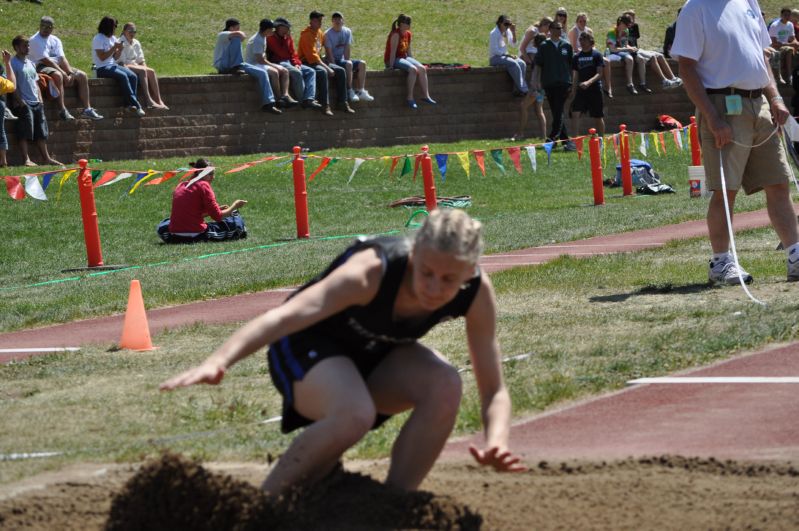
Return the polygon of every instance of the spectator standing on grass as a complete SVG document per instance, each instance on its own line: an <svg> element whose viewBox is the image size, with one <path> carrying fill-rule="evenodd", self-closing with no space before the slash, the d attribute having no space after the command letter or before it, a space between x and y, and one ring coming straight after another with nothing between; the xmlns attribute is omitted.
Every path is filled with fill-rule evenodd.
<svg viewBox="0 0 799 531"><path fill-rule="evenodd" d="M346 69L334 63L328 64L323 60L321 54L324 48L325 35L321 28L324 15L316 10L309 14L309 25L301 32L299 44L299 56L302 63L309 66L315 70L316 74L317 101L324 106L322 111L325 115L334 116L330 107L329 84L329 79L333 78L336 84L337 108L346 113L354 113L348 102L347 80Z"/></svg>
<svg viewBox="0 0 799 531"><path fill-rule="evenodd" d="M590 33L593 37L593 32L591 28L587 26L588 18L587 13L581 12L576 15L575 20L575 26L568 32L568 38L573 50L580 50L579 36L583 33ZM603 79L602 90L611 100L613 98L610 59L603 56L604 66L602 70L603 74Z"/></svg>
<svg viewBox="0 0 799 531"><path fill-rule="evenodd" d="M580 121L583 114L588 113L595 121L595 127L601 139L605 132L603 101L601 86L604 66L604 59L601 53L594 48L594 36L589 33L582 33L579 38L580 52L574 55L572 64L573 74L572 95L573 93L572 112L576 114L576 132L581 134Z"/></svg>
<svg viewBox="0 0 799 531"><path fill-rule="evenodd" d="M536 84L544 88L552 116L552 125L547 139L552 142L561 142L565 151L576 151L576 146L569 138L565 121L564 108L569 95L572 79L571 73L573 53L571 46L567 40L562 37L562 24L556 21L550 25L550 38L539 45L535 60L537 67L538 79Z"/></svg>
<svg viewBox="0 0 799 531"><path fill-rule="evenodd" d="M10 63L12 55L6 50L2 50L2 61L3 65L0 69L0 95L4 96L13 93L16 89L16 77ZM8 166L7 159L8 141L5 129L5 113L7 100L3 97L0 101L0 167L4 167Z"/></svg>
<svg viewBox="0 0 799 531"><path fill-rule="evenodd" d="M646 87L646 74L644 68L646 64L650 64L653 70L661 80L663 89L672 89L682 86L682 81L679 77L675 76L664 56L660 53L655 51L643 50L638 46L638 41L641 37L639 25L635 22L635 12L631 9L622 14L630 18L631 23L628 27L628 41L630 45L637 48L637 56L643 61L639 63L639 77L642 87Z"/></svg>
<svg viewBox="0 0 799 531"><path fill-rule="evenodd" d="M136 74L139 82L141 98L145 100L148 108L168 110L160 95L160 88L155 70L146 64L141 44L135 37L137 33L137 29L135 23L129 22L124 25L120 41L123 45L122 52L117 60L118 64L127 68Z"/></svg>
<svg viewBox="0 0 799 531"><path fill-rule="evenodd" d="M179 184L173 193L171 215L160 223L157 228L157 235L166 243L192 243L204 241L212 241L233 240L247 237L247 230L237 210L248 203L237 198L230 206L219 206L211 184L214 179L214 171L210 170L197 181L194 177ZM202 158L188 165L199 170L194 176L199 177L205 169L212 167L210 161ZM205 217L213 218L214 222L206 223Z"/></svg>
<svg viewBox="0 0 799 531"><path fill-rule="evenodd" d="M351 58L351 48L353 41L351 29L344 25L344 19L342 14L336 10L331 17L332 26L325 34L325 40L326 60L344 68L347 75L348 94L350 102L356 102L360 101L369 102L375 100L365 88L367 65L366 61Z"/></svg>
<svg viewBox="0 0 799 531"><path fill-rule="evenodd" d="M527 95L529 88L527 84L527 70L525 61L515 55L508 53L508 45L515 46L519 44L516 39L516 26L507 15L502 14L498 18L489 36L489 65L505 68L513 81L514 86L513 95L520 97Z"/></svg>
<svg viewBox="0 0 799 531"><path fill-rule="evenodd" d="M532 56L531 75L531 79L527 96L522 99L520 106L520 120L518 132L513 137L514 140L524 138L528 120L529 107L533 106L539 123L540 138L547 138L547 124L546 117L543 110L544 92L539 83L539 77L536 72L535 57L535 52ZM542 33L538 33L534 38L532 45L537 52L538 46L546 40L546 35ZM547 31L549 26L549 21L547 24Z"/></svg>
<svg viewBox="0 0 799 531"><path fill-rule="evenodd" d="M731 255L720 169L722 164L730 211L732 215L736 196L741 186L748 195L763 189L765 193L769 217L787 254L787 281L799 281L799 228L790 195L791 170L779 135L774 128L786 122L789 112L779 94L764 50L771 41L756 0L728 0L724 2L688 0L680 14L672 54L678 57L680 70L689 97L696 106L703 159L709 189L713 191L707 214L708 231L713 254L709 264L709 281L716 283L736 284L741 280L752 283L752 276L741 267L737 268Z"/></svg>
<svg viewBox="0 0 799 531"><path fill-rule="evenodd" d="M289 72L287 68L277 64L269 62L266 55L267 38L274 33L274 23L269 19L262 19L259 24L259 32L253 35L248 41L245 50L245 62L254 68L261 69L267 73L271 84L279 89L281 96L277 103L278 106L284 108L293 108L299 103L289 95Z"/></svg>
<svg viewBox="0 0 799 531"><path fill-rule="evenodd" d="M232 74L236 75L247 74L257 80L261 98L261 107L262 111L274 114L283 114L277 106L267 70L244 62L242 51L242 44L246 38L245 33L241 31L239 21L234 18L226 19L224 30L217 35L217 40L214 52L214 66L220 74Z"/></svg>
<svg viewBox="0 0 799 531"><path fill-rule="evenodd" d="M410 16L400 14L392 24L391 31L388 35L384 55L384 63L386 68L395 68L407 72L406 97L407 105L414 110L419 109L414 97L414 89L417 79L423 94L421 101L433 105L438 103L430 97L428 80L426 67L412 56L411 49L412 34L410 30L412 20Z"/></svg>
<svg viewBox="0 0 799 531"><path fill-rule="evenodd" d="M40 19L39 31L30 37L30 59L36 66L38 72L46 74L52 78L58 91L58 101L60 108L59 116L62 120L69 121L75 119L65 106L65 87L77 87L78 97L83 108L82 116L94 120L99 120L104 118L91 107L88 80L88 76L82 71L73 67L66 58L61 40L56 36L52 34L55 23L53 17L45 16Z"/></svg>
<svg viewBox="0 0 799 531"><path fill-rule="evenodd" d="M291 36L291 25L285 18L279 17L274 20L275 32L267 38L267 58L270 62L279 64L288 70L292 89L296 98L300 100L303 108L321 109L322 105L315 100L316 89L316 73L314 69L302 63L296 52L293 40Z"/></svg>
<svg viewBox="0 0 799 531"><path fill-rule="evenodd" d="M512 401L503 380L500 349L496 336L496 301L489 276L477 266L482 247L481 225L459 209L435 209L411 242L404 237L363 238L356 241L321 274L301 287L280 306L251 321L233 335L201 364L161 384L162 391L203 383L219 384L231 366L269 344L268 363L273 383L283 397L281 428L284 434L306 426L271 469L261 488L275 497L295 485L316 483L334 470L345 452L392 416L411 410L393 446L386 484L408 491L417 489L435 463L456 422L463 387L457 370L438 352L425 346L418 340L439 322L464 316L471 363L479 393L485 440L481 448L469 447L476 462L500 472L520 472L526 469L508 449Z"/></svg>
<svg viewBox="0 0 799 531"><path fill-rule="evenodd" d="M797 41L794 26L790 19L791 15L791 9L785 6L781 10L779 19L770 25L768 30L770 38L770 46L778 52L775 55L774 61L779 63L779 82L786 85L791 77L793 58L799 48L799 41Z"/></svg>
<svg viewBox="0 0 799 531"><path fill-rule="evenodd" d="M29 153L28 143L32 141L36 144L45 163L60 166L60 162L52 158L48 151L46 141L49 135L48 125L45 116L42 98L38 85L38 76L35 65L28 57L30 47L28 38L19 35L12 40L12 46L15 51L15 55L9 63L17 82L17 89L14 94L16 103L16 112L18 119L16 123L16 135L25 166L37 166L30 158Z"/></svg>
<svg viewBox="0 0 799 531"><path fill-rule="evenodd" d="M675 20L672 24L668 26L665 32L663 48L663 53L665 58L671 58L670 52L675 38L677 21ZM681 8L676 12L678 17L682 8Z"/></svg>
<svg viewBox="0 0 799 531"><path fill-rule="evenodd" d="M136 74L126 67L116 64L122 52L123 43L117 39L114 33L117 27L117 20L106 15L101 20L98 26L98 32L92 42L92 55L98 78L108 78L116 80L122 90L124 106L141 118L146 115L137 97L138 79Z"/></svg>

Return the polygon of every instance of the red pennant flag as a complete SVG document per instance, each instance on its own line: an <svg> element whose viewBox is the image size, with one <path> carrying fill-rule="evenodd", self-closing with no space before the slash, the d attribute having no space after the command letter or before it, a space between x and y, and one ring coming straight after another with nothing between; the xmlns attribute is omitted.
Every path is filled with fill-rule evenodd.
<svg viewBox="0 0 799 531"><path fill-rule="evenodd" d="M117 173L113 171L106 171L94 184L94 189L114 179L117 175Z"/></svg>
<svg viewBox="0 0 799 531"><path fill-rule="evenodd" d="M485 177L486 173L485 172L485 163L484 159L485 153L483 150L474 150L473 153L478 166L480 169L483 176Z"/></svg>
<svg viewBox="0 0 799 531"><path fill-rule="evenodd" d="M169 180L177 175L178 171L167 171L162 176L151 180L145 183L145 186L161 184L163 182Z"/></svg>
<svg viewBox="0 0 799 531"><path fill-rule="evenodd" d="M195 173L203 169L201 168L193 168L188 170L180 177L179 182L179 183L183 181L188 178L193 177Z"/></svg>
<svg viewBox="0 0 799 531"><path fill-rule="evenodd" d="M400 158L399 156L393 156L392 159L389 175L390 177L393 176L393 172Z"/></svg>
<svg viewBox="0 0 799 531"><path fill-rule="evenodd" d="M320 164L313 173L309 176L308 181L309 182L311 182L316 176L317 175L327 167L331 161L331 158L325 156Z"/></svg>
<svg viewBox="0 0 799 531"><path fill-rule="evenodd" d="M580 137L575 139L576 149L577 147L578 160L581 160L583 155L584 148L583 143L583 137Z"/></svg>
<svg viewBox="0 0 799 531"><path fill-rule="evenodd" d="M9 177L4 177L8 194L12 199L16 200L20 200L24 199L26 194L24 187L20 183L20 178L16 176L7 176Z"/></svg>
<svg viewBox="0 0 799 531"><path fill-rule="evenodd" d="M520 159L520 147L508 147L507 150L508 154L512 161L516 170L520 174L522 174L522 169Z"/></svg>
<svg viewBox="0 0 799 531"><path fill-rule="evenodd" d="M664 134L665 133L662 132L658 133L658 138L663 151L664 156L666 153L666 147L665 143Z"/></svg>
<svg viewBox="0 0 799 531"><path fill-rule="evenodd" d="M413 182L417 181L416 180L416 176L422 159L422 155L416 155L414 165Z"/></svg>
<svg viewBox="0 0 799 531"><path fill-rule="evenodd" d="M618 160L619 158L619 139L618 135L612 135L613 146L615 155Z"/></svg>

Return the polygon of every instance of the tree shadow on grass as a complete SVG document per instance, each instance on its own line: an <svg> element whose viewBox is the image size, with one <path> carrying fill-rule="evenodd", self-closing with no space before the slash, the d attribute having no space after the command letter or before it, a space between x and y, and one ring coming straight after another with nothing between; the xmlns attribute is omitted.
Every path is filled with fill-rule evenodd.
<svg viewBox="0 0 799 531"><path fill-rule="evenodd" d="M677 294L694 294L717 288L718 287L706 282L681 285L674 285L670 283L655 285L649 285L628 293L624 293L607 295L590 297L589 302L622 302L634 296L648 295Z"/></svg>

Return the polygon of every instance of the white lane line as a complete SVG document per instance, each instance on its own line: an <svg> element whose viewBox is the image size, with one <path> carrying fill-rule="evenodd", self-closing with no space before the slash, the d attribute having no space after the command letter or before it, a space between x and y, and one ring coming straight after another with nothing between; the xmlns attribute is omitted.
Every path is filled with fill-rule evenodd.
<svg viewBox="0 0 799 531"><path fill-rule="evenodd" d="M720 383L725 384L734 383L738 384L777 383L799 383L799 377L654 377L652 378L641 378L628 381L627 385L648 384L716 384Z"/></svg>
<svg viewBox="0 0 799 531"><path fill-rule="evenodd" d="M0 461L11 461L38 458L50 457L62 455L62 452L36 452L34 453L22 453L0 454Z"/></svg>
<svg viewBox="0 0 799 531"><path fill-rule="evenodd" d="M39 348L22 348L0 349L0 353L17 353L40 352L64 352L68 351L70 352L82 350L78 347L61 347L57 348L45 347L41 347Z"/></svg>

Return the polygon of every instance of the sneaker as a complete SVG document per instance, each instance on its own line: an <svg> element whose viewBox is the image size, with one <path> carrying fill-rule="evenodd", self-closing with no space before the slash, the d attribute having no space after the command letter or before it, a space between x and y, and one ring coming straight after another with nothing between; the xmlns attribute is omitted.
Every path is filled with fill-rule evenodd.
<svg viewBox="0 0 799 531"><path fill-rule="evenodd" d="M678 88L680 85L676 82L678 81L674 80L664 79L662 82L662 88L665 90L669 90Z"/></svg>
<svg viewBox="0 0 799 531"><path fill-rule="evenodd" d="M650 94L652 93L652 90L645 84L639 84L638 88L639 92Z"/></svg>
<svg viewBox="0 0 799 531"><path fill-rule="evenodd" d="M414 110L418 109L418 106L415 100L411 99L406 101L409 108Z"/></svg>
<svg viewBox="0 0 799 531"><path fill-rule="evenodd" d="M573 141L567 141L563 146L563 150L567 152L573 152L577 151L577 148Z"/></svg>
<svg viewBox="0 0 799 531"><path fill-rule="evenodd" d="M300 104L290 96L285 96L278 99L277 106L284 109L287 109L295 107Z"/></svg>
<svg viewBox="0 0 799 531"><path fill-rule="evenodd" d="M795 248L787 259L787 278L788 282L792 282L799 281L799 253Z"/></svg>
<svg viewBox="0 0 799 531"><path fill-rule="evenodd" d="M638 91L635 89L634 85L631 84L626 86L627 91L632 95L638 95Z"/></svg>
<svg viewBox="0 0 799 531"><path fill-rule="evenodd" d="M437 103L436 101L431 98L425 97L420 100L431 105L436 105Z"/></svg>
<svg viewBox="0 0 799 531"><path fill-rule="evenodd" d="M4 119L9 121L13 121L18 119L18 117L14 115L8 107L6 107L4 113Z"/></svg>
<svg viewBox="0 0 799 531"><path fill-rule="evenodd" d="M103 116L98 113L92 108L87 108L83 110L82 116L86 117L92 120L99 120L103 119Z"/></svg>
<svg viewBox="0 0 799 531"><path fill-rule="evenodd" d="M144 117L146 113L145 112L141 107L135 107L135 109L134 111L138 118L139 117Z"/></svg>
<svg viewBox="0 0 799 531"><path fill-rule="evenodd" d="M61 120L66 121L71 121L75 120L74 116L71 115L68 110L64 109L63 109L59 112L59 116Z"/></svg>
<svg viewBox="0 0 799 531"><path fill-rule="evenodd" d="M353 89L348 89L348 100L351 102L357 102L359 101L359 97Z"/></svg>
<svg viewBox="0 0 799 531"><path fill-rule="evenodd" d="M672 80L673 84L674 82L677 87L683 86L683 80L679 77L675 76Z"/></svg>
<svg viewBox="0 0 799 531"><path fill-rule="evenodd" d="M370 95L370 93L365 89L364 89L357 92L358 97L360 101L369 102L370 102L374 101L374 97Z"/></svg>
<svg viewBox="0 0 799 531"><path fill-rule="evenodd" d="M276 115L282 114L282 111L278 108L274 102L270 103L268 103L263 105L261 108L262 111L267 112L274 114L278 114Z"/></svg>
<svg viewBox="0 0 799 531"><path fill-rule="evenodd" d="M320 103L313 99L307 99L302 102L301 105L303 108L320 109L323 107Z"/></svg>
<svg viewBox="0 0 799 531"><path fill-rule="evenodd" d="M753 277L742 268L737 267L733 261L721 262L714 264L712 260L709 263L709 268L708 277L710 282L716 284L737 285L742 278L745 284L749 284L753 282Z"/></svg>

